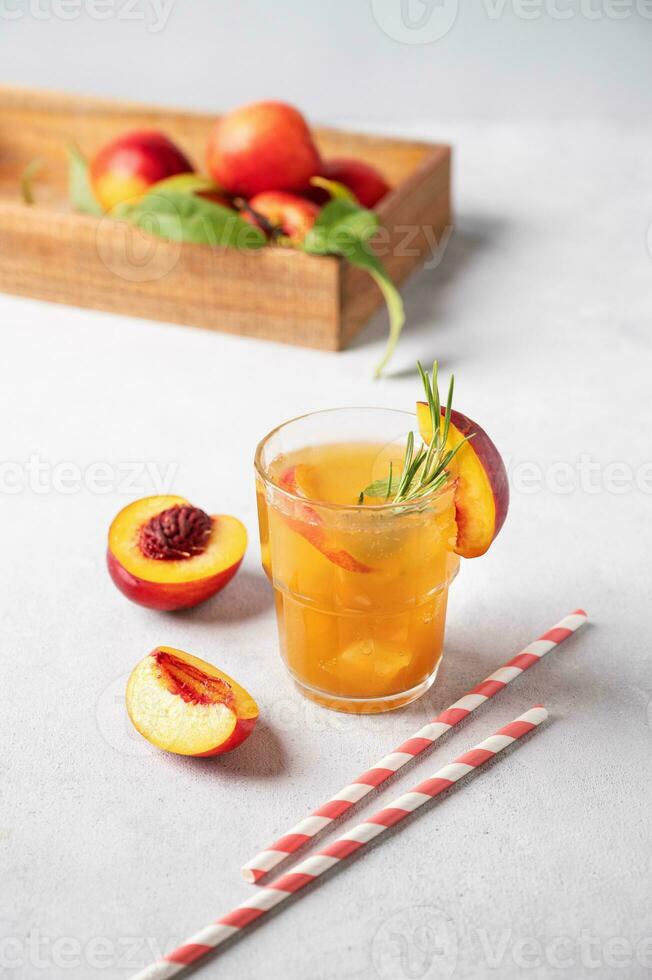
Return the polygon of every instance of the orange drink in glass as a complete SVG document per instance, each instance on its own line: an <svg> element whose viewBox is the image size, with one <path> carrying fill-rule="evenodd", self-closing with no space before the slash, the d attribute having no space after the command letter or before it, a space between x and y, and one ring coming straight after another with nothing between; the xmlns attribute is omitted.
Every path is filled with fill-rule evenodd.
<svg viewBox="0 0 652 980"><path fill-rule="evenodd" d="M458 571L459 559L455 552L455 479L419 499L394 504L390 499L361 497L362 489L401 470L408 431L415 429L415 417L407 412L363 408L322 411L287 422L267 435L257 448L255 461L262 564L274 589L281 655L295 683L303 694L326 707L352 712L377 712L399 707L422 695L433 682L442 656L449 585Z"/></svg>

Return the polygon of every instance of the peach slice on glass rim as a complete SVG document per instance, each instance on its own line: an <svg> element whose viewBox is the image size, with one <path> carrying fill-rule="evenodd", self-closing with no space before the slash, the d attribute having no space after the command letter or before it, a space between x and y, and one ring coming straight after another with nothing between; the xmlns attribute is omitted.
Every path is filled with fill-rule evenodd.
<svg viewBox="0 0 652 980"><path fill-rule="evenodd" d="M130 676L126 692L126 706L131 721L140 734L157 747L180 755L211 756L228 752L243 742L251 733L258 718L258 707L248 692L227 675L209 663L177 649L162 646L157 648L137 664Z"/></svg>
<svg viewBox="0 0 652 980"><path fill-rule="evenodd" d="M160 495L140 499L123 508L114 519L109 530L107 560L110 575L118 589L131 600L146 607L162 610L175 610L194 606L220 591L235 575L243 559L247 543L247 531L237 518L226 515L210 516L180 496Z"/></svg>
<svg viewBox="0 0 652 980"><path fill-rule="evenodd" d="M284 515L285 521L294 531L302 536L332 563L348 571L360 573L367 573L373 571L371 567L361 562L346 550L333 545L317 511L309 505L297 502L293 508L294 516ZM284 490L294 495L307 498L311 497L310 487L311 467L305 464L297 464L284 471L279 478L279 486Z"/></svg>
<svg viewBox="0 0 652 980"><path fill-rule="evenodd" d="M460 448L452 460L449 469L457 482L455 497L457 532L456 553L467 558L479 557L486 552L502 527L507 513L509 501L509 489L506 469L497 448L482 427L458 411L452 409L447 444L447 449L453 449L467 437L473 434L473 438ZM420 433L424 441L429 444L432 438L432 425L429 405L425 402L417 402L417 417ZM441 407L442 431L445 408Z"/></svg>

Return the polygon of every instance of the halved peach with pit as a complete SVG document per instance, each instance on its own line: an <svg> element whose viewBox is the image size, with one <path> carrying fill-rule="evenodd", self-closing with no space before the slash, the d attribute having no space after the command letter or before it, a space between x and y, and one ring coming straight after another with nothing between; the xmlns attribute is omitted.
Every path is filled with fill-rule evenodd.
<svg viewBox="0 0 652 980"><path fill-rule="evenodd" d="M111 524L108 543L107 561L110 574L117 587L131 600L145 606L161 610L175 610L194 606L220 591L235 575L243 559L247 543L246 529L237 518L226 515L210 516L180 496L160 495L137 500L120 511Z"/></svg>
<svg viewBox="0 0 652 980"><path fill-rule="evenodd" d="M497 448L482 427L458 411L452 410L446 448L453 449L467 437L474 436L457 451L448 468L457 481L455 497L457 532L456 553L467 558L477 557L485 553L501 529L507 513L509 501L509 487L506 469ZM417 402L417 416L420 432L424 442L429 444L432 438L432 424L429 406L424 402ZM444 407L442 408L441 430L443 426Z"/></svg>
<svg viewBox="0 0 652 980"><path fill-rule="evenodd" d="M163 646L157 648L136 665L130 676L126 692L126 706L131 721L140 734L157 747L176 754L194 756L210 756L228 752L243 742L251 733L257 721L259 712L256 703L247 691L226 674L210 664L183 651Z"/></svg>
<svg viewBox="0 0 652 980"><path fill-rule="evenodd" d="M294 531L302 536L332 563L348 571L359 573L367 573L372 571L371 567L361 562L345 549L335 547L331 541L318 512L307 503L296 502L292 515L284 514L285 521ZM304 464L297 464L284 471L279 478L279 486L293 495L310 498L311 466Z"/></svg>

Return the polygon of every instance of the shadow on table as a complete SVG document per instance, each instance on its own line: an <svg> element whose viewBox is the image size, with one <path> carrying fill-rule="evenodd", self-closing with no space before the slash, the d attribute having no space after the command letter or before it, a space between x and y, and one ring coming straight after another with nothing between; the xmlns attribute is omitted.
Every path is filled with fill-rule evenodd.
<svg viewBox="0 0 652 980"><path fill-rule="evenodd" d="M410 814L394 826L390 827L379 837L335 864L318 877L308 883L313 893L325 886L329 879L341 873L347 874L349 866L365 860L377 847L387 846L386 841L406 831L415 820L426 818L428 812L436 807L439 813L439 826L449 829L445 847L450 850L457 849L461 861L465 855L466 843L453 816L452 821L446 817L450 806L454 815L458 804L455 798L460 789L453 786L426 803L422 808ZM250 934L265 926L269 921L301 899L302 888L300 887L279 905L238 931L217 948L183 970L183 977L194 975L222 954L228 956L229 949ZM496 758L492 758L471 776L474 781L489 779L489 772L496 766L504 765L506 759L524 743L536 736L536 729L503 750ZM269 880L276 880L289 870L285 863L275 869ZM309 848L305 848L293 855L293 859L301 859L307 856ZM547 727L554 723L554 717L545 723ZM269 884L264 878L261 886ZM251 893L254 898L256 890L255 886ZM356 823L364 818L357 816Z"/></svg>
<svg viewBox="0 0 652 980"><path fill-rule="evenodd" d="M481 649L474 648L469 641L447 634L443 659L436 681L428 694L400 711L404 718L414 717L415 724L425 723L424 713L430 721L513 657L535 638L535 634L524 636L510 646L505 640L505 630L497 627L495 640L493 644L485 636ZM555 659L559 657L569 658L584 648L592 627L590 620L575 635L571 636L523 674L523 680L516 678L512 689L529 686L529 682L535 680L540 699L553 714L556 702L568 694L568 676L555 668ZM496 717L490 715L491 705L481 706L478 713L487 715L487 734L509 720L502 713ZM526 689L523 694L522 711L531 707ZM542 624L541 632L546 627ZM463 722L460 731L464 729Z"/></svg>
<svg viewBox="0 0 652 980"><path fill-rule="evenodd" d="M477 255L493 246L502 233L501 224L493 217L463 216L457 220L453 234L443 241L440 247L408 281L402 291L405 306L406 318L404 333L414 336L418 332L424 335L423 349L418 356L424 365L439 357L441 366L445 366L441 355L442 338L439 328L444 326L450 293L464 287L461 281L469 266ZM354 349L386 337L387 327L386 313L375 315L370 322L353 340L350 347ZM384 374L387 379L396 379L414 375L414 365L391 368Z"/></svg>
<svg viewBox="0 0 652 980"><path fill-rule="evenodd" d="M238 622L259 616L273 607L273 594L270 584L262 572L255 572L248 569L241 569L230 583L219 593L209 600L194 609L181 610L174 614L183 619L200 623L211 623L215 622L230 623Z"/></svg>
<svg viewBox="0 0 652 980"><path fill-rule="evenodd" d="M403 724L410 714L418 712L432 718L518 651L505 651L505 631L497 631L495 648L497 655L472 654L467 644L460 641L447 644L447 654L437 684L428 695L392 716L403 720L401 727L410 730L410 725ZM458 788L452 787L397 824L376 840L371 842L344 861L336 864L311 883L311 891L316 891L324 886L330 878L345 870L348 865L362 861L386 840L406 831L412 823L436 807L439 813L438 827L444 827L447 835L446 845L449 849L457 847L462 857L465 846L464 836L459 834L454 821L446 822L449 808L456 814ZM228 955L228 949L248 934L256 930L301 898L299 890L281 905L237 933L225 944L182 972L184 976L193 975L220 955ZM536 736L536 730L526 735L485 764L470 778L481 782L490 778L489 773L495 766L504 766L507 758L522 744ZM544 681L547 701L560 686L566 687L567 680L554 671L555 651L551 651L548 671ZM569 637L563 644L564 655L574 649L590 629L590 623L582 627L578 636ZM338 823L339 832L365 818L355 809ZM285 863L275 869L272 879L286 872L287 867ZM311 848L304 848L294 854L293 859L304 858ZM382 785L389 790L385 805L394 797L390 781ZM547 656L542 663L534 666L534 672L545 671ZM379 804L373 802L376 793L367 798L371 809L375 810ZM545 727L555 726L554 710ZM532 637L523 639L523 645L531 641ZM430 772L439 765L432 764ZM422 774L413 780L416 784Z"/></svg>
<svg viewBox="0 0 652 980"><path fill-rule="evenodd" d="M171 758L172 764L191 768L207 778L222 778L226 781L235 777L247 779L275 778L283 775L287 769L287 754L278 733L263 720L259 719L254 730L246 740L232 752L210 757L200 758L177 756Z"/></svg>

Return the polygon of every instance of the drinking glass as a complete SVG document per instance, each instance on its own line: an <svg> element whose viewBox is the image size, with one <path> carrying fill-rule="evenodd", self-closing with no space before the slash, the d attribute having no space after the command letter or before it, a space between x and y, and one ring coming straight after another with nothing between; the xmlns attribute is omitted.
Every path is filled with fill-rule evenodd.
<svg viewBox="0 0 652 980"><path fill-rule="evenodd" d="M284 423L265 436L256 449L255 464L262 565L274 589L280 652L296 685L305 696L327 707L350 712L378 712L403 706L422 695L434 682L442 656L449 585L458 571L459 559L453 550L456 533L453 481L423 499L396 504L381 500L378 505L326 502L297 485L296 472L319 473L320 467L329 466L328 476L332 487L349 486L360 461L373 479L387 477L388 459L402 460L408 431L417 429L415 416L406 412L369 408L344 408L312 413Z"/></svg>

